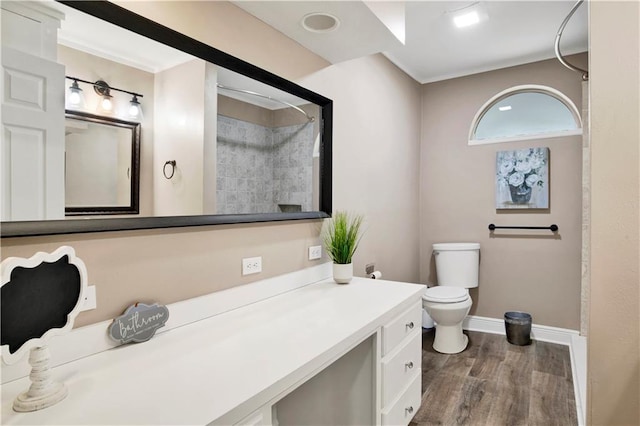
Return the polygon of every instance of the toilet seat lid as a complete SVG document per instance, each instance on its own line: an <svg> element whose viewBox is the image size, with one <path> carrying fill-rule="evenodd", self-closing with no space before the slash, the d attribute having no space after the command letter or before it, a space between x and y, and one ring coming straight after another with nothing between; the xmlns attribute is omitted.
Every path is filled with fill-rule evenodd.
<svg viewBox="0 0 640 426"><path fill-rule="evenodd" d="M469 296L467 288L446 286L436 286L434 287L428 288L422 298L427 301L443 303L452 303L461 302L467 300Z"/></svg>

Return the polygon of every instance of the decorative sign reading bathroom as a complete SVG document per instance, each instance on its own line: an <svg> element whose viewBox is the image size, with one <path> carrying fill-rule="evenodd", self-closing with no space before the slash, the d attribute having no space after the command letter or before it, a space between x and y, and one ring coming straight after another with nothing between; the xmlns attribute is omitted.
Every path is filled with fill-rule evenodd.
<svg viewBox="0 0 640 426"><path fill-rule="evenodd" d="M496 157L496 209L549 209L549 175L548 171L549 161L549 147L539 147L519 150L505 151L498 151Z"/></svg>
<svg viewBox="0 0 640 426"><path fill-rule="evenodd" d="M123 315L116 318L109 328L109 336L114 340L123 344L131 342L144 342L152 338L158 329L164 326L169 317L169 311L166 306L158 304L148 305L141 303L137 303L128 308Z"/></svg>

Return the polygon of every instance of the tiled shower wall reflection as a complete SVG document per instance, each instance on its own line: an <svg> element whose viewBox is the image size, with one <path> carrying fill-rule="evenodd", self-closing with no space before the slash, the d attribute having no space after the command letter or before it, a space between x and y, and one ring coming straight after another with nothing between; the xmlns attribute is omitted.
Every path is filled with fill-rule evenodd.
<svg viewBox="0 0 640 426"><path fill-rule="evenodd" d="M296 125L273 128L273 197L275 206L295 206L300 205L302 211L312 211L312 157L314 144L313 137L313 126L310 122L303 125Z"/></svg>
<svg viewBox="0 0 640 426"><path fill-rule="evenodd" d="M295 209L299 208L303 211L312 210L312 176L313 126L309 124L271 128L224 116L219 114L217 132L217 176L216 199L218 214L252 213L266 213L282 211L280 206Z"/></svg>

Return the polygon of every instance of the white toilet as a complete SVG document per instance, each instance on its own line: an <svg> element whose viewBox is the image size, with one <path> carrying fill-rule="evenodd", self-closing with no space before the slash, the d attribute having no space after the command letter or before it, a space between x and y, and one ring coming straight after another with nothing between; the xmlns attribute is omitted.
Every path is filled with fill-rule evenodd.
<svg viewBox="0 0 640 426"><path fill-rule="evenodd" d="M479 255L480 243L441 243L433 245L433 252L435 257L438 285L427 289L423 297L423 307L436 323L435 337L433 346L434 350L442 353L451 354L462 352L468 344L468 337L462 333L462 324L472 305L472 300L467 289L478 287Z"/></svg>

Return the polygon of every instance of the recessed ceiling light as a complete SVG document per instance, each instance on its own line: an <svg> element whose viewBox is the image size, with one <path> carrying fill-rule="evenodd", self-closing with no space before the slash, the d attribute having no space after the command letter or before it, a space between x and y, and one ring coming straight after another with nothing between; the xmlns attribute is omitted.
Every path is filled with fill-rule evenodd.
<svg viewBox="0 0 640 426"><path fill-rule="evenodd" d="M488 19L488 12L484 3L485 2L476 1L476 2L445 11L445 13L457 28L462 28L471 26L483 22Z"/></svg>
<svg viewBox="0 0 640 426"><path fill-rule="evenodd" d="M340 24L340 20L335 16L328 13L320 12L314 12L304 16L301 22L302 26L308 31L318 33L327 33L336 30Z"/></svg>
<svg viewBox="0 0 640 426"><path fill-rule="evenodd" d="M459 15L453 17L454 24L459 28L470 26L476 24L480 21L480 17L476 11L472 11L467 13Z"/></svg>
<svg viewBox="0 0 640 426"><path fill-rule="evenodd" d="M501 111L507 111L512 109L512 107L508 105L506 106L502 106L498 108Z"/></svg>

